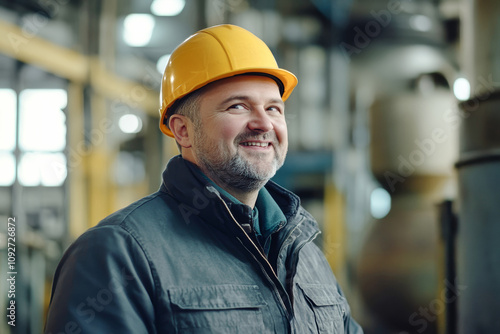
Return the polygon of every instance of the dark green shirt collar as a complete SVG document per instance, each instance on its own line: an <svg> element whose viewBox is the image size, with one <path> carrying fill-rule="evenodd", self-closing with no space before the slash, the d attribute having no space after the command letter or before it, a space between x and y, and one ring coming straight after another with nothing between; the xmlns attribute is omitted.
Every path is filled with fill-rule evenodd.
<svg viewBox="0 0 500 334"><path fill-rule="evenodd" d="M263 187L259 192L256 202L256 204L252 211L252 215L253 227L262 246L266 243L267 238L281 226L279 225L286 221L286 217L278 205L265 187ZM243 203L219 186L205 175L201 170L197 169L202 177L217 189L226 200L234 204L240 205L244 205Z"/></svg>
<svg viewBox="0 0 500 334"><path fill-rule="evenodd" d="M255 229L258 235L262 235L265 240L269 235L270 235L277 230L281 223L285 223L286 218L281 209L278 205L265 187L263 187L259 192L256 203L255 208L257 208L259 213L259 226L255 226Z"/></svg>

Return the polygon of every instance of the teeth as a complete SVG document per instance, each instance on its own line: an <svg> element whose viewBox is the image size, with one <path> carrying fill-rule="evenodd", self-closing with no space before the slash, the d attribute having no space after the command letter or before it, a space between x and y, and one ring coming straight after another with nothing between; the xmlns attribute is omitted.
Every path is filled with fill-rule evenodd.
<svg viewBox="0 0 500 334"><path fill-rule="evenodd" d="M269 143L253 142L244 142L243 145L246 146L254 146L265 147L269 146Z"/></svg>

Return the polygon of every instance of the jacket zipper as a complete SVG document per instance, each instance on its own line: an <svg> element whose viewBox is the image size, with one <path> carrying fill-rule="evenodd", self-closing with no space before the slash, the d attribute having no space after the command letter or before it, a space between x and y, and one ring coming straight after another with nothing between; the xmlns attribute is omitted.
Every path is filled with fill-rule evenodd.
<svg viewBox="0 0 500 334"><path fill-rule="evenodd" d="M285 312L288 321L290 322L291 318L290 311L286 306L281 295L272 278L268 274L261 262L250 249L248 249L240 238L236 237L237 239L242 245L251 255L258 264L262 271L265 275L267 279L272 285L275 293L278 297L281 305ZM234 222L249 242L254 246L255 250L257 250L259 254L261 259L265 262L273 274L275 278L279 281L279 280L274 270L271 265L267 259L262 253L257 246L244 230L239 224L232 214L229 208L223 199L219 197L224 206Z"/></svg>

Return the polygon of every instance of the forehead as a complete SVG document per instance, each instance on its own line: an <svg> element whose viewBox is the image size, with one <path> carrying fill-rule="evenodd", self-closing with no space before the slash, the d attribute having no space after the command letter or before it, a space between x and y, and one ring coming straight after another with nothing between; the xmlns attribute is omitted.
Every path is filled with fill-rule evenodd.
<svg viewBox="0 0 500 334"><path fill-rule="evenodd" d="M245 96L259 98L276 100L277 99L281 100L281 96L279 87L276 81L270 77L254 75L241 75L222 79L209 84L202 89L201 96L203 99L210 98L225 98L234 94Z"/></svg>

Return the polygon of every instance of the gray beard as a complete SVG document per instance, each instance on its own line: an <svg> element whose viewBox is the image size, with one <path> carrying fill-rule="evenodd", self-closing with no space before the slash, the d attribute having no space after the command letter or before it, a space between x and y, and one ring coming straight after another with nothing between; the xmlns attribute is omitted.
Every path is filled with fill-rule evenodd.
<svg viewBox="0 0 500 334"><path fill-rule="evenodd" d="M278 161L275 161L275 166L270 172L264 173L257 170L238 154L235 155L228 161L209 162L203 154L202 155L198 155L202 169L208 170L209 175L208 176L216 180L220 180L223 184L231 188L246 192L258 190L264 186L275 174L278 168Z"/></svg>

